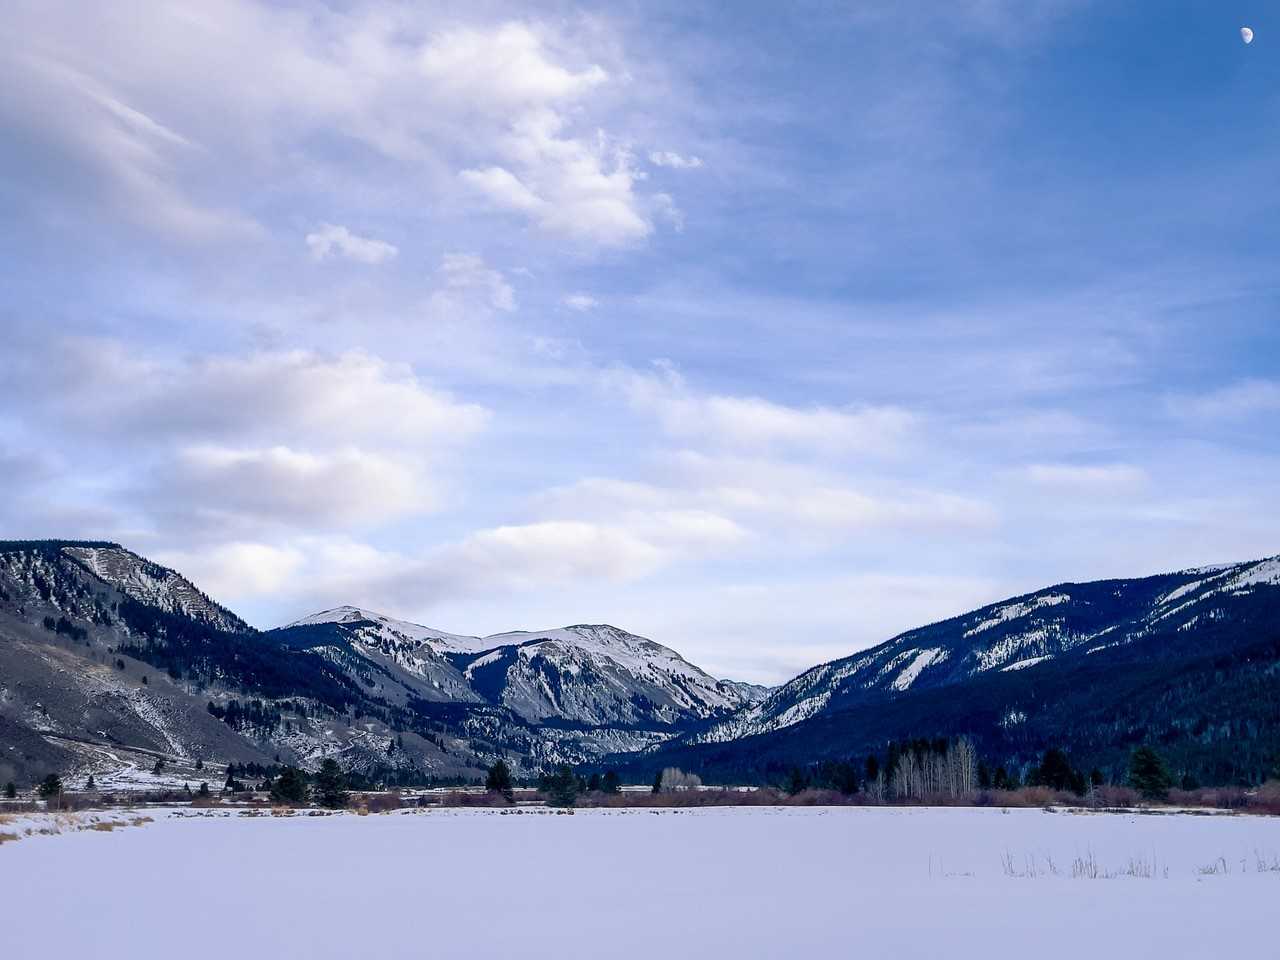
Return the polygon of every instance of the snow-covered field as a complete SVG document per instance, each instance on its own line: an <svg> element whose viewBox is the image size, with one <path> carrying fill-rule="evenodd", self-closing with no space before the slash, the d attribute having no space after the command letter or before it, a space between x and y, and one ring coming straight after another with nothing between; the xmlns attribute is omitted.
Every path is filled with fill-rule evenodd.
<svg viewBox="0 0 1280 960"><path fill-rule="evenodd" d="M958 958L1023 955L1038 958L1271 956L1275 948L1274 908L1280 901L1280 819L1262 817L1045 813L1039 810L856 808L721 809L498 813L490 810L405 811L379 816L243 816L237 811L149 811L156 821L134 829L34 835L0 846L0 924L6 957L221 958L252 946L252 954L284 958L577 957L769 958L791 956Z"/></svg>

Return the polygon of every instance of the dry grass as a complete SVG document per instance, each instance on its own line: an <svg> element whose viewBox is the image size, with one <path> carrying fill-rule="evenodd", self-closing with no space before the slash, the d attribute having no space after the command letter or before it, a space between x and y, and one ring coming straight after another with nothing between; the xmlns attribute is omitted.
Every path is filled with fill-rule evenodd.
<svg viewBox="0 0 1280 960"><path fill-rule="evenodd" d="M402 808L403 802L398 793L363 794L357 801L357 807L371 813L385 813Z"/></svg>
<svg viewBox="0 0 1280 960"><path fill-rule="evenodd" d="M20 835L15 833L0 832L0 845L6 842L12 842L20 839Z"/></svg>

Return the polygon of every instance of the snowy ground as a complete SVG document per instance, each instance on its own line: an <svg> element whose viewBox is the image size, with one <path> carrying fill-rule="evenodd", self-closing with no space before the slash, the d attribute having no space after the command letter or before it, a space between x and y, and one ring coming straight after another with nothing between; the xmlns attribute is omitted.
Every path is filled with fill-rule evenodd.
<svg viewBox="0 0 1280 960"><path fill-rule="evenodd" d="M127 958L198 958L225 957L229 944L253 944L253 954L283 958L576 957L770 958L788 956L974 958L991 956L1161 958L1274 955L1274 905L1280 902L1280 819L1237 816L1075 814L1022 810L839 808L733 808L690 811L579 811L571 816L539 811L429 810L360 817L353 815L275 817L149 811L156 821L134 829L37 835L0 845L0 926L8 955ZM190 937L213 924L217 937Z"/></svg>

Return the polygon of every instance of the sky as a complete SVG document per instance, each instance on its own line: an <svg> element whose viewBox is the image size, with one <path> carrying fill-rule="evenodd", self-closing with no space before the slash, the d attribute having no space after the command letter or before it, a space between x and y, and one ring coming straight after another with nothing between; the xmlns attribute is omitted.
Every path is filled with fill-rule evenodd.
<svg viewBox="0 0 1280 960"><path fill-rule="evenodd" d="M261 628L346 602L461 634L608 622L663 642L717 675L772 684L921 624L1052 583L1144 574L1280 553L1280 269L1280 15L1269 2L990 0L740 3L275 2L216 0L88 5L68 0L9 0L0 48L0 524L5 536L111 539L173 567Z"/></svg>

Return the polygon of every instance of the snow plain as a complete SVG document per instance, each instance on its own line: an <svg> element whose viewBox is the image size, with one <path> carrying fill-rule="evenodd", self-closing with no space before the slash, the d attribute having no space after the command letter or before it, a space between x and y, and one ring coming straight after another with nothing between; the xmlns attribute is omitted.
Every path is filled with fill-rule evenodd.
<svg viewBox="0 0 1280 960"><path fill-rule="evenodd" d="M1263 817L1047 813L1039 810L856 808L721 809L497 813L485 810L403 811L385 815L255 817L174 810L137 829L34 836L0 846L0 932L6 957L221 958L251 947L254 955L284 958L578 958L777 958L791 956L966 958L1025 955L1038 958L1266 956L1274 949L1274 908L1280 901L1280 819ZM1116 877L1091 879L1071 876L1077 857Z"/></svg>

